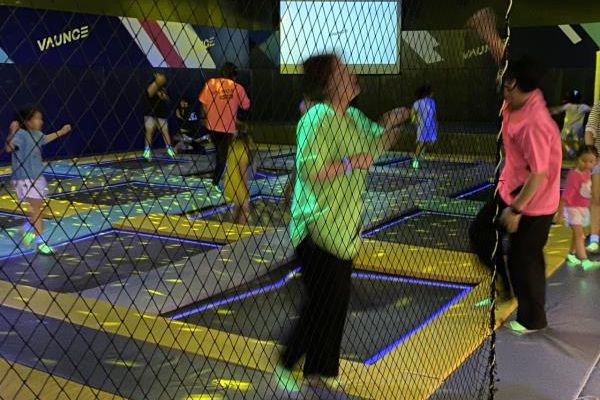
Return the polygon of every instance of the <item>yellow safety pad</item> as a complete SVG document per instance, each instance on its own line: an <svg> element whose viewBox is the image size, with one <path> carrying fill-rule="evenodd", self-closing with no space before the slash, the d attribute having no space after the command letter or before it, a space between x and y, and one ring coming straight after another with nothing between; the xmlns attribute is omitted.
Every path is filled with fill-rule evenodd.
<svg viewBox="0 0 600 400"><path fill-rule="evenodd" d="M15 363L0 358L0 375L2 379L0 398L6 399L21 400L39 399L42 400L71 400L75 399L88 400L120 400L122 397L112 394L90 387L82 385L76 382L72 381Z"/></svg>

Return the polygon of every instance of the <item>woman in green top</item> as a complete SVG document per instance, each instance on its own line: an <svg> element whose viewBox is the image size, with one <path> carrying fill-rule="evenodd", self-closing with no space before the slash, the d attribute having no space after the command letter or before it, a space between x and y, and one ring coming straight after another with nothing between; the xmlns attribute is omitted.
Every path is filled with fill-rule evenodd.
<svg viewBox="0 0 600 400"><path fill-rule="evenodd" d="M386 113L378 124L370 120L358 109L350 107L350 103L360 92L357 78L335 54L313 56L304 62L304 92L314 103L299 121L297 128L296 176L292 199L290 231L291 239L303 268L302 277L307 296L299 322L292 332L276 372L280 385L288 389L295 386L290 370L305 354L304 375L313 384L329 386L336 385L339 368L340 347L350 294L352 259L356 256L360 241L361 218L366 174L373 161L396 141L397 131L391 129L411 117L409 110L402 108Z"/></svg>

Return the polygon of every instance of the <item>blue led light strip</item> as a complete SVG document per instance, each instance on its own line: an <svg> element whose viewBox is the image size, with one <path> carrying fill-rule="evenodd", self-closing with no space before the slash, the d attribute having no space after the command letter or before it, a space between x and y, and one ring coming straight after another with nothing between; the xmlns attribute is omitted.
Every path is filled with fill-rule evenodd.
<svg viewBox="0 0 600 400"><path fill-rule="evenodd" d="M15 214L3 211L0 211L0 215L2 215L10 217L19 218L27 219L29 218L25 215L21 214Z"/></svg>
<svg viewBox="0 0 600 400"><path fill-rule="evenodd" d="M271 291L282 287L300 271L302 267L297 267L290 272L283 278L275 282L265 286L250 290L250 291L224 299L209 303L184 312L168 317L173 320L178 320L186 317L195 314L227 304L263 293Z"/></svg>
<svg viewBox="0 0 600 400"><path fill-rule="evenodd" d="M185 185L174 184L166 183L158 183L139 180L135 180L128 183L138 186L152 186L173 189L191 190L193 191L197 190L203 186L199 185L198 187L193 187Z"/></svg>
<svg viewBox="0 0 600 400"><path fill-rule="evenodd" d="M172 185L137 181L132 181L130 182L126 182L113 184L82 189L54 194L49 197L54 198L58 198L80 193L85 193L112 189L124 186L135 186L142 187L146 186L151 187L160 187L174 189L191 190L193 191L198 189L196 188L185 186ZM142 201L147 199L138 199Z"/></svg>
<svg viewBox="0 0 600 400"><path fill-rule="evenodd" d="M80 193L84 193L105 190L120 187L128 185L135 184L136 183L124 182L126 183L121 183L108 185L89 188L76 190L74 191L63 192L55 194L50 195L50 198L56 198L65 197L69 195Z"/></svg>
<svg viewBox="0 0 600 400"><path fill-rule="evenodd" d="M72 179L79 178L82 176L71 174L57 173L50 171L44 171L42 175L45 177L52 177L60 179ZM13 176L10 174L2 174L4 175L0 175L0 180L4 180L9 179Z"/></svg>
<svg viewBox="0 0 600 400"><path fill-rule="evenodd" d="M415 212L390 221L382 225L366 230L362 233L361 237L369 237L376 233L389 228L400 223L410 219L415 218L421 215L435 215L471 219L475 216L456 213L433 211L425 211L421 210Z"/></svg>
<svg viewBox="0 0 600 400"><path fill-rule="evenodd" d="M117 229L110 229L108 230L83 236L82 237L58 243L52 247L57 248L64 247L70 244L74 244L79 242L113 233L118 233L138 236L175 241L182 243L195 244L213 248L219 248L223 246L219 244L195 240L179 238L180 237L172 237L155 234L149 234L140 232ZM17 253L1 257L0 260L1 261L21 256L37 253L36 249L35 250L21 251Z"/></svg>
<svg viewBox="0 0 600 400"><path fill-rule="evenodd" d="M189 219L194 220L206 218L222 212L230 210L234 206L231 204L227 204L225 205L219 206L215 208L212 208L202 213L189 217ZM259 200L281 201L283 198L279 196L269 195L264 195L260 194L260 195L253 196L250 200L251 202Z"/></svg>
<svg viewBox="0 0 600 400"><path fill-rule="evenodd" d="M147 163L146 159L142 157L137 157L133 158L115 160L111 160L95 162L80 164L83 166L100 166L119 163L120 162L136 161L140 161L140 163ZM175 163L189 163L193 160L185 159L175 159L164 157L152 157L151 161L163 161Z"/></svg>
<svg viewBox="0 0 600 400"><path fill-rule="evenodd" d="M215 248L219 248L223 246L215 243L196 240L180 238L181 237L173 237L156 234L145 233L141 232L134 231L130 231L119 229L111 229L112 232L134 235L144 237L162 239L180 242L180 243L197 244L205 246Z"/></svg>
<svg viewBox="0 0 600 400"><path fill-rule="evenodd" d="M363 363L366 365L373 365L379 360L398 346L412 335L421 329L432 321L446 311L464 297L468 294L471 288L467 288L460 293L447 303L441 308L431 315L420 324L416 327L406 333L391 344L368 359Z"/></svg>
<svg viewBox="0 0 600 400"><path fill-rule="evenodd" d="M405 277L390 275L386 275L378 273L358 272L353 272L352 277L360 279L365 279L378 280L392 282L397 282L415 284L439 287L456 289L463 290L469 290L472 288L470 285L437 281L414 278Z"/></svg>
<svg viewBox="0 0 600 400"><path fill-rule="evenodd" d="M112 230L93 234L86 235L76 239L64 241L57 244L53 245L54 248L58 248L63 247L67 245L76 243L96 237L105 235L111 232ZM25 251L21 251L6 256L0 257L0 261L6 260L20 256L23 256L32 254L37 253L37 250L27 250ZM21 250L18 248L17 246L17 250Z"/></svg>
<svg viewBox="0 0 600 400"><path fill-rule="evenodd" d="M417 211L412 213L391 221L384 224L371 229L366 230L362 233L361 237L367 237L371 236L376 233L402 222L416 217L425 213L424 211Z"/></svg>
<svg viewBox="0 0 600 400"><path fill-rule="evenodd" d="M252 201L261 200L278 201L282 201L283 199L283 197L274 195L270 195L258 194L260 195L253 196L251 200Z"/></svg>
<svg viewBox="0 0 600 400"><path fill-rule="evenodd" d="M227 205L220 206L216 208L210 209L209 210L199 214L192 216L189 217L189 219L194 220L200 219L207 218L211 216L233 208L233 204L225 204Z"/></svg>
<svg viewBox="0 0 600 400"><path fill-rule="evenodd" d="M262 172L257 172L253 175L263 178L273 178L277 176L275 175L268 174L270 175L268 175Z"/></svg>
<svg viewBox="0 0 600 400"><path fill-rule="evenodd" d="M492 187L495 185L492 183L486 183L473 189L461 194L457 196L455 196L455 199L463 199L463 198L474 194L484 190L490 187Z"/></svg>
<svg viewBox="0 0 600 400"><path fill-rule="evenodd" d="M365 361L364 364L371 365L375 363L403 342L413 334L421 329L447 310L459 301L469 293L472 287L467 285L443 282L431 281L414 278L409 278L375 273L357 272L353 272L351 277L359 279L368 279L415 284L457 289L461 290L460 293L417 326ZM244 293L208 303L203 305L174 315L168 318L173 320L177 320L240 300L277 289L282 287L300 271L302 267L296 267L283 278L270 284L249 291Z"/></svg>

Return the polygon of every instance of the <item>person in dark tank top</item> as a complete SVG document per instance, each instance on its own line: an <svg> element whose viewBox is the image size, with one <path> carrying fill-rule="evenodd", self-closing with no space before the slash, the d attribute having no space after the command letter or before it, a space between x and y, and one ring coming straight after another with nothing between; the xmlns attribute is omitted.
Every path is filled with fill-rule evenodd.
<svg viewBox="0 0 600 400"><path fill-rule="evenodd" d="M167 154L174 159L176 153L172 147L168 126L169 109L168 106L170 99L166 88L167 80L165 74L159 72L155 72L153 81L148 86L145 92L145 110L144 115L145 137L145 147L143 155L146 160L150 160L152 156L151 146L153 141L154 132L158 129L161 133L167 149Z"/></svg>

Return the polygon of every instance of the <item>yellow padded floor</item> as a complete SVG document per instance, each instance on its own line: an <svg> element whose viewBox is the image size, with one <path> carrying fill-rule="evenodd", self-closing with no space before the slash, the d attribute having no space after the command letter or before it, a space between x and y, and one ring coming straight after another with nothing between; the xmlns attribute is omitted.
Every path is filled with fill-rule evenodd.
<svg viewBox="0 0 600 400"><path fill-rule="evenodd" d="M39 399L42 400L72 400L76 399L87 400L118 400L123 399L119 396L115 395L68 380L17 364L12 363L0 358L0 376L2 376L0 399L23 400Z"/></svg>
<svg viewBox="0 0 600 400"><path fill-rule="evenodd" d="M475 284L480 282L490 274L478 261L475 254L429 248L403 244L370 240L363 240L359 253L355 261L356 268L366 268L378 272L411 277L460 283L468 283Z"/></svg>

